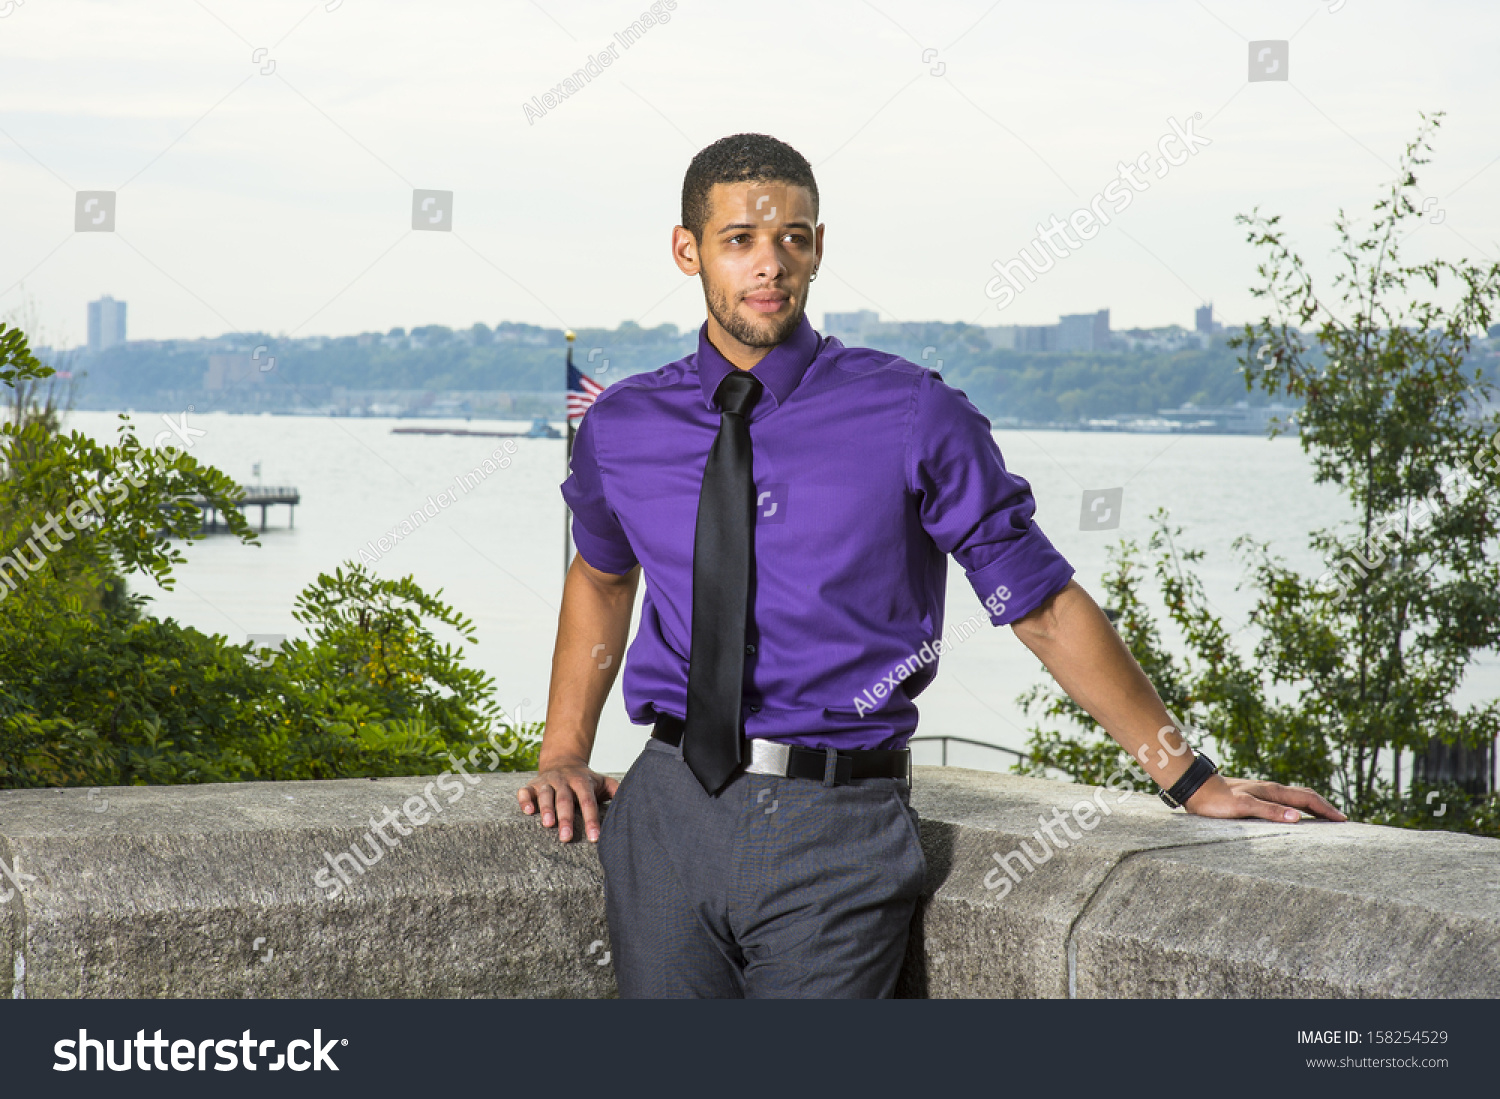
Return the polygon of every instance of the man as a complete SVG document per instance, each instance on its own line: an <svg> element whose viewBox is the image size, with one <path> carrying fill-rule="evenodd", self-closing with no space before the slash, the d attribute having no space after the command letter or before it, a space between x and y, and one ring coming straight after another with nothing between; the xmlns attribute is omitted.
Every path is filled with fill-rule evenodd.
<svg viewBox="0 0 1500 1099"><path fill-rule="evenodd" d="M569 842L578 821L600 852L613 956L622 996L890 996L927 869L909 802L908 739L918 724L914 698L934 677L937 661L917 657L942 634L947 555L956 558L995 625L1009 624L1064 688L1192 814L1295 821L1303 810L1338 821L1344 816L1311 790L1220 777L1184 744L1155 691L1114 629L1034 521L1030 485L1007 471L984 416L937 375L903 359L818 336L805 317L808 292L824 253L816 184L805 158L772 137L741 133L702 149L687 170L671 254L683 274L701 276L708 311L695 355L609 386L583 418L563 494L573 510L577 554L566 576L538 776L518 793L520 805ZM626 641L638 581L648 578L640 628L625 663L624 697L633 722L654 724L651 740L620 783L588 768L597 722ZM611 802L601 830L599 803Z"/></svg>

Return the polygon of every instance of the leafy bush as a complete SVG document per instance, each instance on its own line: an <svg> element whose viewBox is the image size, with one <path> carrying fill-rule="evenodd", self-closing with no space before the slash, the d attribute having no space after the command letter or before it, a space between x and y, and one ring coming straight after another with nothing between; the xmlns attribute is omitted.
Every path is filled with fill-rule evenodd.
<svg viewBox="0 0 1500 1099"><path fill-rule="evenodd" d="M202 507L216 507L242 542L256 541L235 503L242 491L230 478L179 449L142 447L125 415L113 445L56 430L56 422L20 401L0 431L0 787L155 784L438 773L450 766L450 757L487 749L493 770L534 768L541 725L512 723L497 707L493 679L464 664L461 650L438 640L434 627L452 629L465 644L475 642L473 623L409 578L382 580L355 563L320 577L298 597L294 613L309 633L268 658L247 645L144 614L144 599L128 594L123 577L142 573L170 589L173 567L184 560L179 544L202 537ZM31 355L22 332L0 325L0 383L13 389L51 373Z"/></svg>

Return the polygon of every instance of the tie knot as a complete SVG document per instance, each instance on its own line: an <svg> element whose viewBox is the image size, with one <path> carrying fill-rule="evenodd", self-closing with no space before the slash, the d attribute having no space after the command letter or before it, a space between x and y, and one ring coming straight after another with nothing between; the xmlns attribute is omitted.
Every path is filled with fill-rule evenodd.
<svg viewBox="0 0 1500 1099"><path fill-rule="evenodd" d="M716 401L723 412L732 413L743 416L748 414L755 404L763 389L763 383L749 372L736 368L722 380L716 394Z"/></svg>

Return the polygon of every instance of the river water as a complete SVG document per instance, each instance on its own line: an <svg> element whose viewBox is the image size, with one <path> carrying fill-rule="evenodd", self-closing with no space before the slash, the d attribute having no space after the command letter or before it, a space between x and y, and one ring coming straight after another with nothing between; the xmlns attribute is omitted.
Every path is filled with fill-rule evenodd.
<svg viewBox="0 0 1500 1099"><path fill-rule="evenodd" d="M299 634L291 612L295 595L316 576L354 558L506 442L496 438L391 434L395 420L189 413L190 427L203 431L191 453L248 485L258 462L264 485L296 485L303 499L289 528L287 507L274 507L258 548L218 534L190 547L173 592L136 579L135 589L153 597L155 613L241 642L250 634ZM1252 596L1236 589L1244 569L1229 547L1237 536L1250 533L1305 573L1323 571L1305 536L1348 513L1335 489L1313 485L1308 462L1295 438L999 431L994 434L1009 467L1032 482L1041 527L1075 566L1080 582L1099 598L1108 548L1122 537L1145 542L1153 510L1165 506L1184 531L1182 542L1208 551L1199 572L1212 603L1233 625L1243 624ZM527 719L544 717L563 570L563 504L558 488L567 474L563 440L515 439L509 466L497 471L379 558L374 571L392 578L409 574L474 620L479 637L470 659L495 677L502 707ZM1028 723L1015 697L1047 673L1009 630L986 626L942 656L937 678L920 697L920 736L945 734L1021 749ZM627 769L649 730L626 720L618 679L601 719L593 764L611 772ZM1123 488L1118 529L1080 530L1083 491ZM950 561L947 618L954 625L982 608L959 567ZM1500 695L1500 661L1487 659L1472 672L1461 700ZM949 746L950 764L1004 770L1010 757L986 749ZM115 413L75 412L67 425L101 439L114 434ZM144 442L166 429L159 413L133 416ZM470 429L525 430L525 423L451 421ZM915 745L917 763L938 762L937 744ZM258 507L246 513L258 525Z"/></svg>

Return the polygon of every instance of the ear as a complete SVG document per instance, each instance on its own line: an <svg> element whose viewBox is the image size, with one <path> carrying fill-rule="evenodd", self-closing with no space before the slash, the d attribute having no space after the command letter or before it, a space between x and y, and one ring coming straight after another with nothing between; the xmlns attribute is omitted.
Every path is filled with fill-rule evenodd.
<svg viewBox="0 0 1500 1099"><path fill-rule="evenodd" d="M673 260L683 273L690 276L699 274L701 270L701 263L698 246L691 232L683 226L674 226L671 246Z"/></svg>

